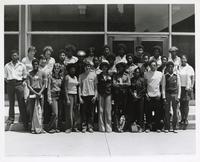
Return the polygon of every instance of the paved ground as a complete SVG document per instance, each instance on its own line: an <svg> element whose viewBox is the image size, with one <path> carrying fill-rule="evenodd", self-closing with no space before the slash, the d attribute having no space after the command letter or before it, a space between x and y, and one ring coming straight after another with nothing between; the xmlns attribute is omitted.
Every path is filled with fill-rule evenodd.
<svg viewBox="0 0 200 162"><path fill-rule="evenodd" d="M74 133L68 134L64 133L52 134L39 134L39 135L27 133L9 131L5 133L5 152L6 156L70 156L74 156L78 157L83 156L93 156L108 157L123 156L158 155L188 155L195 154L195 145L196 141L195 134L195 130L187 130L185 131L180 131L176 134L172 133L164 134L166 133L160 133L152 132L148 134L146 133L109 133L109 134L97 132L93 133Z"/></svg>

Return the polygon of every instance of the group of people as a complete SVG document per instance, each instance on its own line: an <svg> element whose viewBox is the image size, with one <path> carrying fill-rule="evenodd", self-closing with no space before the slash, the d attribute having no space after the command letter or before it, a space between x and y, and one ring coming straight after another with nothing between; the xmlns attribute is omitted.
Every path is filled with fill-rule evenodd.
<svg viewBox="0 0 200 162"><path fill-rule="evenodd" d="M14 50L11 51L11 61L5 65L5 79L9 103L9 115L7 123L12 124L15 118L14 106L16 94L20 112L20 120L23 122L25 130L35 133L42 133L46 132L53 133L57 133L61 131L68 133L73 132L92 132L96 130L103 132L126 132L124 131L138 132L163 131L167 133L170 131L176 133L178 124L182 129L186 129L188 124L189 100L190 100L194 84L194 70L187 62L187 55L177 56L178 48L174 46L169 49L169 57L162 56L162 48L158 46L154 46L152 56L144 51L143 45L136 46L136 53L128 53L124 44L117 45L117 53L113 54L107 45L103 46L103 51L101 55L96 53L95 47L89 47L87 51L81 50L76 50L75 45L66 45L65 48L59 51L59 60L55 61L52 55L54 51L51 46L44 47L43 52L38 58L35 58L36 48L32 45L28 50L28 54L20 62L18 51ZM179 109L180 111L180 121L178 121L179 117Z"/></svg>

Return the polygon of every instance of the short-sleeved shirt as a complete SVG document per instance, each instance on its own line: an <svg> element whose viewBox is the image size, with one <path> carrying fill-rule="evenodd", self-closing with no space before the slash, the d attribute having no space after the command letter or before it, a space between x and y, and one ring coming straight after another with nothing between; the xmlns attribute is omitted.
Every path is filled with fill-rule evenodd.
<svg viewBox="0 0 200 162"><path fill-rule="evenodd" d="M184 87L190 88L191 86L191 76L194 76L194 69L188 64L185 65L187 66L181 66L180 65L179 70L178 72L180 76L181 86Z"/></svg>
<svg viewBox="0 0 200 162"><path fill-rule="evenodd" d="M15 65L11 62L13 61L10 62L5 65L4 72L4 78L8 80L12 80L14 79L20 81L21 81L26 78L27 74L26 68L24 64L18 61Z"/></svg>
<svg viewBox="0 0 200 162"><path fill-rule="evenodd" d="M70 58L66 57L64 63L65 65L72 64L76 63L78 60L78 58L74 56L73 56Z"/></svg>
<svg viewBox="0 0 200 162"><path fill-rule="evenodd" d="M181 64L181 58L177 56L175 56L177 57L173 60L171 56L169 56L168 61L175 63L174 64L174 70L177 70L178 68Z"/></svg>
<svg viewBox="0 0 200 162"><path fill-rule="evenodd" d="M163 77L163 73L158 71L148 71L150 72L145 72L144 75L145 80L146 78L147 84L147 94L151 97L159 97L161 96L160 87L160 86L162 82Z"/></svg>
<svg viewBox="0 0 200 162"><path fill-rule="evenodd" d="M132 79L134 71L137 67L138 69L138 66L134 64L131 64L130 66L126 68L126 71L130 76Z"/></svg>
<svg viewBox="0 0 200 162"><path fill-rule="evenodd" d="M124 57L116 56L115 63L114 62L115 65L119 63L120 62L127 63L126 56L127 55L122 56Z"/></svg>
<svg viewBox="0 0 200 162"><path fill-rule="evenodd" d="M26 71L29 72L32 70L33 70L32 63L32 59L31 61L28 57L24 57L22 60L22 62L26 67ZM33 59L35 59L34 57Z"/></svg>
<svg viewBox="0 0 200 162"><path fill-rule="evenodd" d="M51 57L49 58L51 59L47 60L46 69L47 73L51 73L53 69L53 67L55 63L55 59Z"/></svg>
<svg viewBox="0 0 200 162"><path fill-rule="evenodd" d="M155 60L157 63L157 68L161 66L162 65L161 56L160 56L156 59L153 55L151 58L150 56L150 61L153 60Z"/></svg>
<svg viewBox="0 0 200 162"><path fill-rule="evenodd" d="M27 75L27 80L32 88L35 89L41 89L45 83L46 86L47 82L47 77L46 73L40 70L38 70L38 72L34 75L33 71L29 72L28 77Z"/></svg>
<svg viewBox="0 0 200 162"><path fill-rule="evenodd" d="M90 71L92 72L87 73L89 74L83 73L79 76L80 88L81 92L80 90L80 95L83 96L94 96L95 94L95 87L97 84L97 77L95 73L96 72L94 72Z"/></svg>

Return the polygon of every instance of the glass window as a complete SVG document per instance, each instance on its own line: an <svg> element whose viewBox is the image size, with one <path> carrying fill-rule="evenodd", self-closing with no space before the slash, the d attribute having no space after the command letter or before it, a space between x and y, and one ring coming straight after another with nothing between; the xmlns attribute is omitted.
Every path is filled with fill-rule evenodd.
<svg viewBox="0 0 200 162"><path fill-rule="evenodd" d="M18 39L18 35L4 35L4 62L5 64L9 62L11 57L11 50L18 50L18 41L19 43Z"/></svg>
<svg viewBox="0 0 200 162"><path fill-rule="evenodd" d="M58 52L59 50L64 48L66 44L72 44L76 46L78 51L78 49L85 50L87 50L90 46L94 46L96 49L96 54L99 55L101 54L102 48L104 44L104 35L32 35L32 45L33 45L37 48L37 52L36 57L42 54L42 49L43 51L44 46L48 45L52 46L52 47L54 51L53 57L56 59L58 58Z"/></svg>
<svg viewBox="0 0 200 162"><path fill-rule="evenodd" d="M178 55L181 56L183 54L187 55L188 59L188 63L195 69L195 37L193 36L172 36L172 44L173 46L177 46L179 50L179 51Z"/></svg>
<svg viewBox="0 0 200 162"><path fill-rule="evenodd" d="M124 4L116 5L108 5L108 30L111 31L123 31L150 32L167 32L168 30L168 5L162 5L160 4L154 5L149 4L147 5L140 4L136 5L130 4L122 5Z"/></svg>
<svg viewBox="0 0 200 162"><path fill-rule="evenodd" d="M177 5L172 5L172 25L173 23L172 30L174 32L194 32L195 30L195 23L194 10L194 5L190 4L175 4Z"/></svg>
<svg viewBox="0 0 200 162"><path fill-rule="evenodd" d="M104 5L33 5L32 4L31 9L32 31L103 31L104 29Z"/></svg>
<svg viewBox="0 0 200 162"><path fill-rule="evenodd" d="M4 12L4 30L7 31L18 31L19 29L19 6L17 5L5 5L4 8L5 9Z"/></svg>

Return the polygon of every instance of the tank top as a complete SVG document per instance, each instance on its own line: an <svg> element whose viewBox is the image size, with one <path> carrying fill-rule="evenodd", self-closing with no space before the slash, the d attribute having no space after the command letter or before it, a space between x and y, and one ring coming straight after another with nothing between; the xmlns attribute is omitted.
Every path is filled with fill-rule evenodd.
<svg viewBox="0 0 200 162"><path fill-rule="evenodd" d="M68 83L67 90L68 94L77 94L77 89L78 81L76 76L73 77L75 78L73 78L68 75Z"/></svg>

